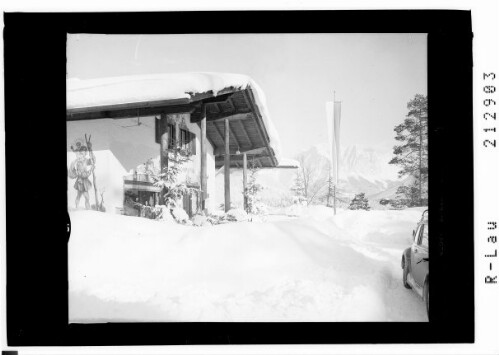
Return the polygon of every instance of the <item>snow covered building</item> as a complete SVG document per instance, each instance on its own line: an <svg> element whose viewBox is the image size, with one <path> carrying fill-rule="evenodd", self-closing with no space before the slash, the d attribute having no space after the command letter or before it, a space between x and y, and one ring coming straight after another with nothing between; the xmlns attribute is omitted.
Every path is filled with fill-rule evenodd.
<svg viewBox="0 0 499 355"><path fill-rule="evenodd" d="M182 177L188 185L201 188L200 196L188 196L184 201L184 207L190 215L199 210L212 210L217 208L215 201L215 170L225 167L225 204L230 207L230 167L241 168L248 157L260 167L278 167L280 157L279 138L268 114L263 93L257 84L248 76L236 74L206 73L177 73L170 74L132 76L85 80L67 79L67 158L68 172L76 156L73 146L74 142L83 138L90 140L96 163L95 173L90 180L94 186L89 194L92 203L103 198L107 213L123 213L126 192L134 191L145 195L152 205L157 203L157 190L136 168L156 158L161 168L168 167L168 151L176 144L189 147L193 158ZM68 173L68 205L72 207L78 194Z"/></svg>

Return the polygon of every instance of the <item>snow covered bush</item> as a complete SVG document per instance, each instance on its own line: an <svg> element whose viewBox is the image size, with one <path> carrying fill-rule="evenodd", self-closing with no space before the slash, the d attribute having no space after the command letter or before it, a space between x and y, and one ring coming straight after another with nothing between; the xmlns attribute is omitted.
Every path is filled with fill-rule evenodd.
<svg viewBox="0 0 499 355"><path fill-rule="evenodd" d="M202 226L209 225L211 224L207 217L201 214L196 214L192 219L192 224L195 226Z"/></svg>
<svg viewBox="0 0 499 355"><path fill-rule="evenodd" d="M157 220L165 222L175 222L175 221L171 213L169 208L168 208L164 205L156 205L155 208L157 214L156 215L156 220Z"/></svg>
<svg viewBox="0 0 499 355"><path fill-rule="evenodd" d="M409 202L407 199L399 198L395 198L397 199L390 200L390 205L392 209L396 209L398 210L403 209L408 207Z"/></svg>
<svg viewBox="0 0 499 355"><path fill-rule="evenodd" d="M184 209L180 207L173 207L175 208L171 209L171 213L175 220L176 221L179 223L185 223L189 220L189 216L188 215Z"/></svg>
<svg viewBox="0 0 499 355"><path fill-rule="evenodd" d="M210 212L209 216L219 218L224 218L225 216L225 212L222 210L214 210Z"/></svg>
<svg viewBox="0 0 499 355"><path fill-rule="evenodd" d="M355 195L355 196L352 200L348 208L351 210L360 210L358 209L366 210L370 210L369 202L367 198L365 197L365 193L360 193Z"/></svg>
<svg viewBox="0 0 499 355"><path fill-rule="evenodd" d="M380 198L379 204L383 206L384 206L390 203L391 201L391 200L383 198L381 200Z"/></svg>
<svg viewBox="0 0 499 355"><path fill-rule="evenodd" d="M248 220L248 214L242 209L230 209L225 215L225 219L228 221L238 221L236 222L244 221Z"/></svg>
<svg viewBox="0 0 499 355"><path fill-rule="evenodd" d="M214 210L216 211L212 211L207 217L207 221L213 225L215 225L227 222L225 218L226 216L225 212L218 210Z"/></svg>

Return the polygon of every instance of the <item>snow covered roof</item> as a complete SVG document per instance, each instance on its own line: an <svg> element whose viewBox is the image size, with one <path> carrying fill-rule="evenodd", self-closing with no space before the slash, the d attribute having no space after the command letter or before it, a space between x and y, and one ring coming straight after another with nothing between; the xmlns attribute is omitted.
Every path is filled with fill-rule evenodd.
<svg viewBox="0 0 499 355"><path fill-rule="evenodd" d="M245 89L252 81L248 76L237 74L205 73L169 73L167 74L127 76L85 80L73 79L67 79L67 109L71 109L117 105L130 103L158 101L178 99L190 99L192 94L213 91L215 96L226 88Z"/></svg>
<svg viewBox="0 0 499 355"><path fill-rule="evenodd" d="M281 151L279 136L267 109L265 97L260 87L248 76L240 74L214 73L204 72L206 73L175 73L129 76L83 80L67 79L67 108L68 114L75 112L87 112L108 108L129 107L140 104L147 107L157 104L176 105L188 104L207 98L249 89L253 97L269 140L268 144L272 149L278 163Z"/></svg>

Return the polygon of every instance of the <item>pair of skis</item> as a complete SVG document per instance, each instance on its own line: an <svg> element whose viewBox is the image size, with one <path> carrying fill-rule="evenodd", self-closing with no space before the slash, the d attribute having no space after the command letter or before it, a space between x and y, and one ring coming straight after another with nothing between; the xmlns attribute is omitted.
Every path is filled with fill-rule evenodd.
<svg viewBox="0 0 499 355"><path fill-rule="evenodd" d="M92 164L93 165L92 172L93 183L95 196L95 209L99 211L101 210L102 206L102 201L99 205L98 193L97 190L95 174L95 157L92 150L91 145L90 138L91 140L91 135L89 135L87 140L87 134L85 134L85 142L88 149L88 150Z"/></svg>

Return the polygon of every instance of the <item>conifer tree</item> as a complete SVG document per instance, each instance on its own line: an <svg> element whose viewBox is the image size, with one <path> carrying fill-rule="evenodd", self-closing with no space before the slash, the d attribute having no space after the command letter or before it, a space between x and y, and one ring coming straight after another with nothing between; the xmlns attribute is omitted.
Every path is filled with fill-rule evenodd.
<svg viewBox="0 0 499 355"><path fill-rule="evenodd" d="M365 193L360 193L355 195L355 196L351 201L349 208L351 210L357 210L361 209L366 210L370 210L370 206L369 205L368 200L365 196Z"/></svg>
<svg viewBox="0 0 499 355"><path fill-rule="evenodd" d="M246 188L247 206L247 213L255 214L259 213L258 207L259 195L258 197L260 191L263 190L263 186L257 183L257 176L258 168L255 163L250 163L249 168L250 174L248 183Z"/></svg>
<svg viewBox="0 0 499 355"><path fill-rule="evenodd" d="M168 167L166 167L160 172L149 172L150 177L154 181L154 185L160 187L162 190L162 196L164 200L164 204L172 208L177 206L178 201L185 195L186 195L198 190L194 188L187 187L185 183L177 181L179 175L183 168L184 164L191 160L191 156L190 152L180 147L176 147L168 151Z"/></svg>
<svg viewBox="0 0 499 355"><path fill-rule="evenodd" d="M395 139L401 144L394 146L393 152L395 156L389 163L400 166L399 177L412 176L416 182L415 186L419 197L418 205L423 205L427 191L428 167L428 103L427 96L418 94L406 105L409 111L403 123L398 125L393 129L396 133ZM404 191L413 195L413 191L409 189L410 190ZM406 196L408 199L412 196Z"/></svg>
<svg viewBox="0 0 499 355"><path fill-rule="evenodd" d="M295 179L294 184L291 189L297 199L301 200L306 200L306 190L304 181L301 172L297 172Z"/></svg>

